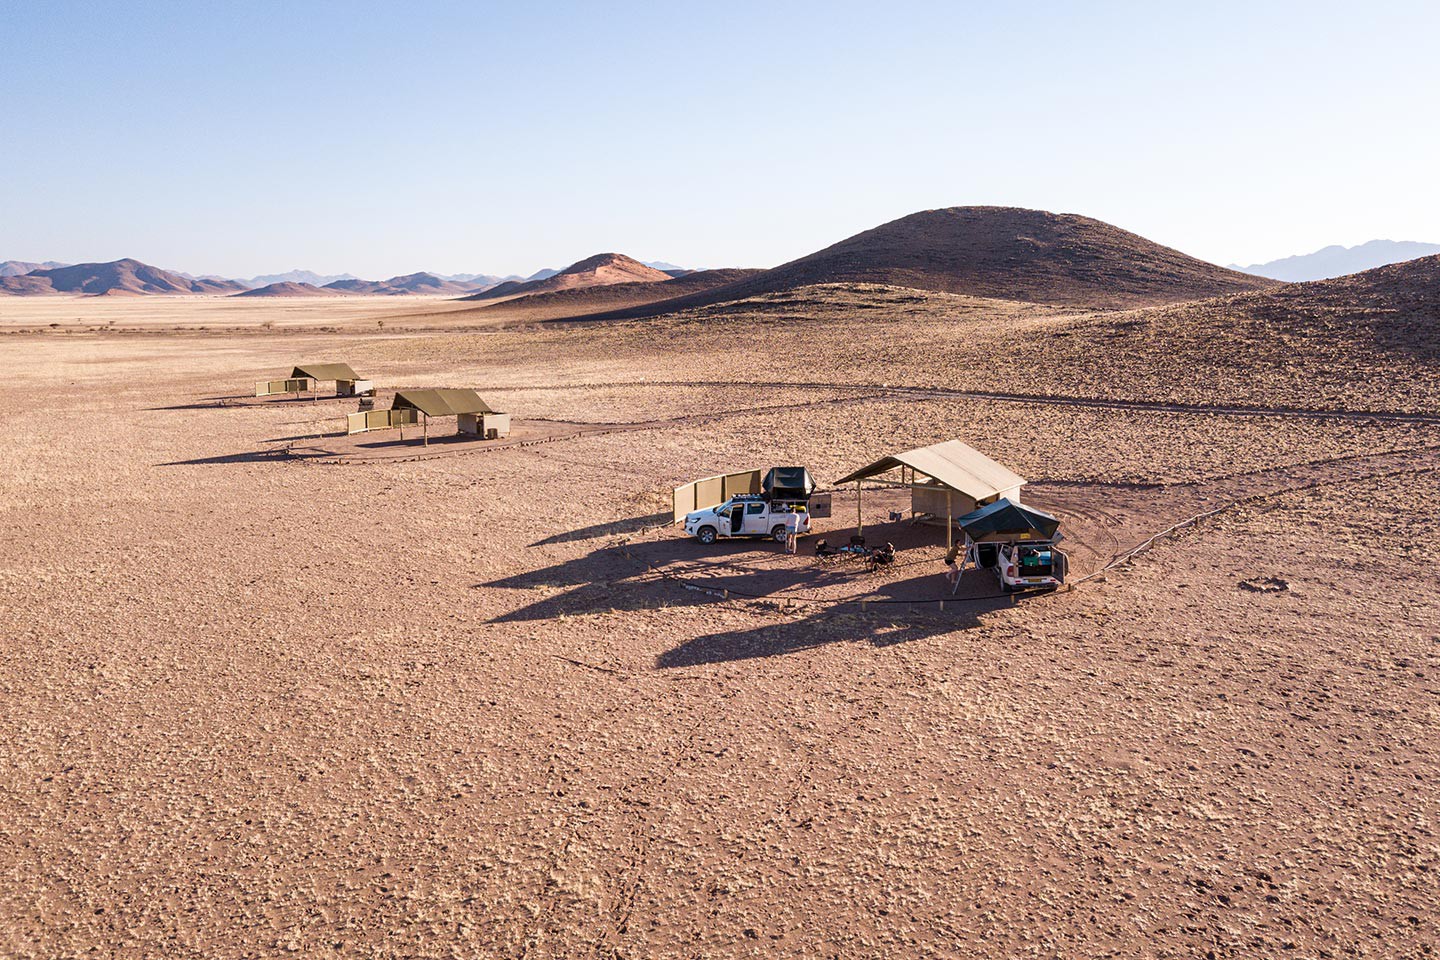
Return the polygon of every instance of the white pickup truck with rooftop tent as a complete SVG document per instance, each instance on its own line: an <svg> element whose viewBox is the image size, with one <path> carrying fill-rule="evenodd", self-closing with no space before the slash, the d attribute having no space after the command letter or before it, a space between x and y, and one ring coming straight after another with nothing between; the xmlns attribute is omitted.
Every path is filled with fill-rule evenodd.
<svg viewBox="0 0 1440 960"><path fill-rule="evenodd" d="M803 467L781 467L769 469L761 482L763 493L737 494L717 505L691 511L684 516L684 531L707 546L719 539L737 537L768 537L783 543L792 528L797 535L810 533L809 502L815 487L814 480Z"/></svg>
<svg viewBox="0 0 1440 960"><path fill-rule="evenodd" d="M803 508L787 503L772 503L759 494L738 495L715 507L689 513L685 519L685 531L704 544L711 544L718 539L734 537L770 537L781 543L787 539L789 525L795 524L797 534L809 533L809 519Z"/></svg>

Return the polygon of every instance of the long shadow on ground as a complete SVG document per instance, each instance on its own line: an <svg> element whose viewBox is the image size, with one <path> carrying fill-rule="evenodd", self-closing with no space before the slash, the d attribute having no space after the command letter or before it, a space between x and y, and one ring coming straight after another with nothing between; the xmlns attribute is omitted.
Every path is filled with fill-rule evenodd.
<svg viewBox="0 0 1440 960"><path fill-rule="evenodd" d="M663 511L655 514L599 524L554 535L532 543L531 546L538 546L593 539L603 537L635 532L645 528L659 524L671 517L670 511Z"/></svg>
<svg viewBox="0 0 1440 960"><path fill-rule="evenodd" d="M213 465L272 462L281 462L292 459L303 459L303 455L292 453L282 448L274 448L185 460L160 463L159 466Z"/></svg>
<svg viewBox="0 0 1440 960"><path fill-rule="evenodd" d="M496 623L530 622L601 613L653 611L671 607L692 607L716 602L721 595L773 602L777 609L793 609L796 602L809 613L803 618L742 630L723 631L691 639L657 657L656 668L665 669L783 655L831 643L862 641L880 647L968 629L980 623L985 615L1021 602L1016 596L997 594L994 579L972 570L953 594L945 589L943 576L932 569L936 564L918 561L915 575L885 580L872 579L857 565L809 564L748 569L742 564L756 560L755 542L729 541L702 548L691 540L675 537L629 545L628 553L618 546L600 547L581 557L538 570L475 585L476 589L546 591L546 595L492 620ZM607 524L560 536L574 538L616 525ZM618 526L637 527L653 519L645 517L616 522Z"/></svg>
<svg viewBox="0 0 1440 960"><path fill-rule="evenodd" d="M291 396L279 396L264 398L258 398L251 395L233 395L204 398L185 403L145 408L145 412L179 411L239 407L254 407L261 408L274 405L321 404L337 400L354 401L358 398L329 395L322 395L317 399L310 396L295 397Z"/></svg>
<svg viewBox="0 0 1440 960"><path fill-rule="evenodd" d="M711 598L697 592L684 590L663 579L640 581L632 579L638 573L636 564L614 547L598 549L584 556L534 571L475 585L475 589L562 590L495 618L492 623L511 623L549 620L554 618L618 611L637 612L712 602Z"/></svg>
<svg viewBox="0 0 1440 960"><path fill-rule="evenodd" d="M787 655L833 643L867 642L876 647L885 647L972 628L980 624L983 614L1014 604L1014 599L986 599L985 604L966 604L952 615L948 605L944 616L921 615L910 609L879 613L857 613L854 606L821 609L802 620L709 634L685 642L656 657L656 669L671 669Z"/></svg>

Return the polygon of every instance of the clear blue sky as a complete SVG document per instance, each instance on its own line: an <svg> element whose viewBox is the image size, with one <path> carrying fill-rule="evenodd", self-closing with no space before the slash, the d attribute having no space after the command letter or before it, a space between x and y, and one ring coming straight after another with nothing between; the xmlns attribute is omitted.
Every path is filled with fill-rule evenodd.
<svg viewBox="0 0 1440 960"><path fill-rule="evenodd" d="M245 276L297 267L378 277L413 271L524 273L609 250L691 266L771 266L915 210L966 204L1005 204L1089 214L1215 262L1251 262L1379 237L1440 242L1440 3L1424 2L846 3L151 3L0 0L0 259L108 260L127 255L184 271Z"/></svg>

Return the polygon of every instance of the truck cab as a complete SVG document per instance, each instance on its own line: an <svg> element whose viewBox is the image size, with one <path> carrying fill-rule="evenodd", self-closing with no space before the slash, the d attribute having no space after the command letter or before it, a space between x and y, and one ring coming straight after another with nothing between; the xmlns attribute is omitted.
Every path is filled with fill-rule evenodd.
<svg viewBox="0 0 1440 960"><path fill-rule="evenodd" d="M797 534L808 533L810 528L808 513L803 503L772 501L760 494L736 495L715 507L694 511L686 515L684 525L685 532L707 545L718 539L737 537L770 537L782 543L786 540L789 527L794 524Z"/></svg>

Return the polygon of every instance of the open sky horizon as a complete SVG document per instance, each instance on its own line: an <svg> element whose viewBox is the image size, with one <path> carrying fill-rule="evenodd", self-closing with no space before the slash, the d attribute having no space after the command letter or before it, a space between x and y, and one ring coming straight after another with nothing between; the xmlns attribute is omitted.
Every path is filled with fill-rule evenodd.
<svg viewBox="0 0 1440 960"><path fill-rule="evenodd" d="M1032 3L1021 8L979 3L667 4L304 3L197 6L175 2L1 2L0 79L8 99L0 153L0 259L102 261L128 256L189 273L244 277L298 268L379 278L421 270L524 275L608 250L692 267L773 266L917 210L982 203L1086 214L1215 263L1249 264L1378 238L1440 242L1440 186L1436 182L1439 6L1421 1L1217 3L1187 7L1136 2Z"/></svg>

